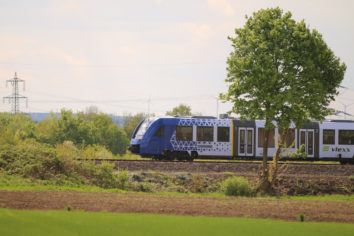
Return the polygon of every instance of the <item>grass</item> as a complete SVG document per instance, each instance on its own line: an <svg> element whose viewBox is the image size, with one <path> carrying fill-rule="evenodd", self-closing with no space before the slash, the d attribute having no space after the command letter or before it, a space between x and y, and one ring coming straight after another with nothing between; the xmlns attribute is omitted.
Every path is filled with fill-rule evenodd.
<svg viewBox="0 0 354 236"><path fill-rule="evenodd" d="M99 213L56 211L28 211L4 209L0 209L0 235L77 235L195 235L241 235L245 236L252 235L285 235L289 236L298 235L320 235L324 236L329 235L352 235L354 228L353 224L332 223L290 222L271 220L240 218L193 217L187 216L156 215L144 214L117 214L101 212Z"/></svg>
<svg viewBox="0 0 354 236"><path fill-rule="evenodd" d="M19 176L13 175L5 175L0 173L0 190L19 191L69 191L92 192L127 192L120 189L105 189L95 186L86 185L82 184L81 185L75 184L69 182L65 184L58 184L53 180L38 180L27 178L23 178Z"/></svg>
<svg viewBox="0 0 354 236"><path fill-rule="evenodd" d="M36 180L25 178L19 176L13 175L5 175L0 173L0 190L19 191L67 191L90 192L107 192L124 193L128 191L117 189L105 189L95 186L69 184L59 185L52 180ZM256 197L259 198L279 199L300 200L311 200L334 201L354 201L354 195L320 195L318 196L292 196L270 197ZM157 192L151 194L159 194L184 197L185 196L191 196L216 197L224 197L226 196L222 193L217 192L213 193L188 193L166 192Z"/></svg>

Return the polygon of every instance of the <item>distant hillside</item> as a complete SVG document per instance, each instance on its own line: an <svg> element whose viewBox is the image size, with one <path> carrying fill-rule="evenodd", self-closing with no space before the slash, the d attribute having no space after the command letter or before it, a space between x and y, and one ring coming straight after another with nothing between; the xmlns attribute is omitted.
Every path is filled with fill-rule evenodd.
<svg viewBox="0 0 354 236"><path fill-rule="evenodd" d="M35 123L45 120L47 116L50 116L50 113L26 113L26 114L31 116ZM123 126L123 122L124 118L121 116L117 116L110 114L108 114L110 118L111 118L114 123L120 126ZM60 115L60 113L54 113L59 117Z"/></svg>

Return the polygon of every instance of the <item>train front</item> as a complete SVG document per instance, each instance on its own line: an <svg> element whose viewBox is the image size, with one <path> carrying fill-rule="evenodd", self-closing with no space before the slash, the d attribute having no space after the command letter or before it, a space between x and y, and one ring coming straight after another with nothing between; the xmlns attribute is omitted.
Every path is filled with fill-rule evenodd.
<svg viewBox="0 0 354 236"><path fill-rule="evenodd" d="M143 158L145 153L144 149L147 149L144 147L148 145L149 138L147 134L148 132L147 132L154 122L155 122L156 118L146 118L138 125L133 134L131 138L131 143L128 149L131 153L141 155Z"/></svg>

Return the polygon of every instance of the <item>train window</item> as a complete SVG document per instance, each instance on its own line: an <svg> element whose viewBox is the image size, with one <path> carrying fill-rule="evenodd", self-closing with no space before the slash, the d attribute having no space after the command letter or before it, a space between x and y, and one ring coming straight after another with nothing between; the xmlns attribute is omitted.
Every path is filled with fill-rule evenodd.
<svg viewBox="0 0 354 236"><path fill-rule="evenodd" d="M203 127L199 126L198 128L197 126L197 141L213 141L213 127Z"/></svg>
<svg viewBox="0 0 354 236"><path fill-rule="evenodd" d="M177 126L176 129L176 140L183 141L193 141L193 127L191 126Z"/></svg>
<svg viewBox="0 0 354 236"><path fill-rule="evenodd" d="M285 138L285 142L286 148L290 148L289 147L293 148L295 144L295 129L289 129L286 137Z"/></svg>
<svg viewBox="0 0 354 236"><path fill-rule="evenodd" d="M258 147L263 147L264 143L265 129L263 128L258 128ZM273 148L275 147L275 133L274 129L271 129L270 131L268 143L268 147Z"/></svg>
<svg viewBox="0 0 354 236"><path fill-rule="evenodd" d="M354 145L354 130L339 130L339 144L342 145Z"/></svg>
<svg viewBox="0 0 354 236"><path fill-rule="evenodd" d="M155 132L154 136L160 137L164 136L164 126L160 126L156 132Z"/></svg>
<svg viewBox="0 0 354 236"><path fill-rule="evenodd" d="M323 144L332 145L336 144L335 143L335 130L324 129L323 132Z"/></svg>
<svg viewBox="0 0 354 236"><path fill-rule="evenodd" d="M217 141L220 142L229 142L230 138L230 128L228 127L217 127Z"/></svg>

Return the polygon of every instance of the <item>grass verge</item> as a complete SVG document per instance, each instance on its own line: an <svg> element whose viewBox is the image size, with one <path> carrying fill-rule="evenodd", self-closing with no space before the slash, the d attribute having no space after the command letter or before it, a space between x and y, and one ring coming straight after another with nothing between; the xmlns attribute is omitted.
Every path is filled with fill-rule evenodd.
<svg viewBox="0 0 354 236"><path fill-rule="evenodd" d="M107 192L124 193L129 192L124 190L113 188L115 189L106 189L95 186L93 186L82 184L74 184L69 182L64 184L59 184L52 180L40 180L27 178L23 178L19 176L13 175L5 175L0 173L0 190L17 191L67 191L90 192ZM302 200L311 200L334 201L354 201L354 195L339 195L329 195L307 196L292 196L270 197L256 197L259 198L279 199ZM166 192L157 192L149 194L159 194L175 196L185 196L222 197L226 196L222 193L217 192L213 193L188 193Z"/></svg>

